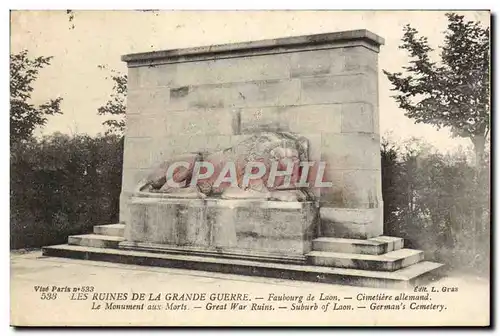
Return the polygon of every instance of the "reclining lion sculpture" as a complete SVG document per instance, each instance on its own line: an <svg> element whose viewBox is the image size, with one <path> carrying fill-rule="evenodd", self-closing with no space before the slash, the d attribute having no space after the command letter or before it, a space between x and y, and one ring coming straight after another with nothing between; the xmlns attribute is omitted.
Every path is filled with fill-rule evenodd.
<svg viewBox="0 0 500 336"><path fill-rule="evenodd" d="M308 143L307 139L288 132L267 132L256 134L233 146L220 151L187 153L179 155L161 163L153 172L140 182L137 189L138 193L163 193L173 198L194 198L217 197L224 199L254 199L284 201L309 201L313 199L312 193L306 188L297 186L301 173L300 162L308 161ZM246 178L245 174L249 175L258 173L257 163L263 170L263 175L252 179ZM288 174L272 174L273 168L280 172L287 171ZM213 167L213 174L207 175L207 166ZM249 169L249 164L255 165Z"/></svg>

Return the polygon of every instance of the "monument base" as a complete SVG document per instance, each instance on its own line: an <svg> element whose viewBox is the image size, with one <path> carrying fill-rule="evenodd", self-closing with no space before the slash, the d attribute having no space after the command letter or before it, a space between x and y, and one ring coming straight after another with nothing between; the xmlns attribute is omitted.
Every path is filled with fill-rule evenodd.
<svg viewBox="0 0 500 336"><path fill-rule="evenodd" d="M125 248L134 248L151 251L157 250L182 253L184 252L197 253L202 255L223 254L228 257L237 256L256 260L294 262L305 260L305 256L311 249L319 214L317 204L313 202L285 202L249 199L219 199L215 198L197 199L173 199L164 194L145 193L139 197L133 197L130 202L130 221L125 230L125 238L128 242L121 244Z"/></svg>
<svg viewBox="0 0 500 336"><path fill-rule="evenodd" d="M437 271L444 265L438 263L423 261L423 251L403 248L403 239L383 236L365 240L324 237L313 239L310 252L301 260L273 260L268 258L266 262L260 260L252 260L252 256L239 255L234 251L220 251L186 247L179 248L162 244L130 243L124 239L125 224L94 226L94 234L70 236L66 245L43 247L43 256L71 258L150 266L188 269L224 273L305 281L385 288L410 288L416 285L424 285L437 279L440 275Z"/></svg>
<svg viewBox="0 0 500 336"><path fill-rule="evenodd" d="M365 239L369 239L383 235L383 215L382 208L337 208L322 206L320 209L320 216L321 224L319 230L321 236L342 238Z"/></svg>

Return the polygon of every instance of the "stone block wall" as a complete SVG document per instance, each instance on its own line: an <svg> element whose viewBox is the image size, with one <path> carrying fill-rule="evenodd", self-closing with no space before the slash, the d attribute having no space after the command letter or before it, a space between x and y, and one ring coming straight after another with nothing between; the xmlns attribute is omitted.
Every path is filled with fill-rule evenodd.
<svg viewBox="0 0 500 336"><path fill-rule="evenodd" d="M123 56L128 65L127 129L125 139L124 166L120 220L126 223L128 215L128 201L136 184L152 167L173 155L189 151L222 149L237 143L253 133L264 131L291 131L307 137L310 142L310 160L327 162L325 180L333 182L333 188L316 190L322 209L322 234L327 235L365 238L382 234L382 211L378 95L378 50L383 40L371 32L360 30L207 47L173 50Z"/></svg>

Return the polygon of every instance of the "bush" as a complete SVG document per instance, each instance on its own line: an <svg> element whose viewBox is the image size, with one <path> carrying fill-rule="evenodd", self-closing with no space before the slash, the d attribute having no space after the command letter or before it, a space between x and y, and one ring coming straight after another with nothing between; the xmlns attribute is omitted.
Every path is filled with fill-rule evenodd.
<svg viewBox="0 0 500 336"><path fill-rule="evenodd" d="M119 196L121 187L123 139L115 136L103 136L93 137L82 135L71 137L57 133L39 140L32 139L26 142L14 143L11 148L11 186L10 190L11 220L11 231L10 240L12 249L35 247L66 242L68 235L91 232L93 225L114 223L118 221L119 205Z"/></svg>
<svg viewBox="0 0 500 336"><path fill-rule="evenodd" d="M425 250L428 258L444 263L451 268L471 268L481 273L488 272L489 262L489 241L490 237L489 218L489 167L477 169L469 164L464 153L456 153L452 155L433 153L423 148L411 149L399 147L385 140L382 146L382 169L384 208L384 234L405 238L407 247Z"/></svg>

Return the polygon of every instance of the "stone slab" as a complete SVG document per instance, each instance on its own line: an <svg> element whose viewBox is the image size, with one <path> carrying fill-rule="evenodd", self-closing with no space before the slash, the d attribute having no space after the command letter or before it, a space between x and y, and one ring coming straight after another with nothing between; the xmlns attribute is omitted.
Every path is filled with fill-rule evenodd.
<svg viewBox="0 0 500 336"><path fill-rule="evenodd" d="M375 112L372 104L362 103L353 103L349 104L342 104L342 116L341 133L368 133L379 134L379 127L375 123L374 116Z"/></svg>
<svg viewBox="0 0 500 336"><path fill-rule="evenodd" d="M319 236L342 238L365 239L374 238L383 235L383 214L381 208L337 208L322 206L320 209L320 220L321 218Z"/></svg>
<svg viewBox="0 0 500 336"><path fill-rule="evenodd" d="M130 138L125 136L124 152L123 159L123 166L125 169L129 168L138 169L142 168L147 169L152 167L152 155L150 151L144 149L155 149L155 141L151 138ZM131 177L124 173L123 180Z"/></svg>
<svg viewBox="0 0 500 336"><path fill-rule="evenodd" d="M154 114L163 111L164 107L169 105L170 99L170 87L152 87L154 88L140 89L127 92L127 114L143 114L141 115Z"/></svg>
<svg viewBox="0 0 500 336"><path fill-rule="evenodd" d="M238 134L252 134L261 131L268 131L273 132L284 131L288 131L288 126L287 121L281 115L280 110L276 105L271 107L253 108L248 108L240 109L239 114L239 121Z"/></svg>
<svg viewBox="0 0 500 336"><path fill-rule="evenodd" d="M284 53L277 55L264 55L244 57L206 60L173 64L167 64L163 66L176 66L176 75L171 87L192 85L215 84L243 82L250 80L276 80L289 78L289 54ZM144 69L144 66L139 69Z"/></svg>
<svg viewBox="0 0 500 336"><path fill-rule="evenodd" d="M342 268L259 262L255 261L220 258L163 254L139 251L132 251L64 245L43 247L43 256L49 256L112 262L117 263L200 270L214 272L247 275L255 277L267 277L325 283L335 283L344 285L386 288L411 288L418 284L424 285L440 277L434 273L444 265L437 263L424 261L393 272L358 270Z"/></svg>
<svg viewBox="0 0 500 336"><path fill-rule="evenodd" d="M331 49L307 51L299 52L291 54L290 75L292 77L301 77L323 75L342 72L344 67L344 61L343 52L341 48Z"/></svg>
<svg viewBox="0 0 500 336"><path fill-rule="evenodd" d="M347 72L360 72L365 73L372 74L374 78L378 78L378 54L369 49L360 46L360 47L347 48L343 48L343 60L344 66L343 70Z"/></svg>
<svg viewBox="0 0 500 336"><path fill-rule="evenodd" d="M369 77L363 73L357 74L349 74L321 76L307 77L300 78L302 86L300 103L301 105L320 104L327 104L350 103L363 102L376 104L376 89L368 79Z"/></svg>
<svg viewBox="0 0 500 336"><path fill-rule="evenodd" d="M408 249L401 249L380 255L357 254L319 251L313 251L307 254L308 263L319 266L326 266L367 270L382 271L394 271L412 265L421 261L424 259L424 255L423 251Z"/></svg>
<svg viewBox="0 0 500 336"><path fill-rule="evenodd" d="M310 50L319 49L325 45L339 44L354 41L361 41L373 47L377 50L379 46L384 44L384 39L377 35L367 30L353 30L337 32L288 37L256 41L224 44L190 48L168 50L131 54L122 56L122 61L127 62L130 66L136 63L159 60L169 61L179 60L184 61L203 58L210 59L216 57L220 58L228 54L237 54L241 53L262 54L268 53L271 50L278 50L281 54L284 50L294 48L305 46Z"/></svg>
<svg viewBox="0 0 500 336"><path fill-rule="evenodd" d="M380 154L380 139L378 135L372 134L355 133L345 134L328 134L322 133L322 160L329 162L329 169L358 170L380 170L381 163Z"/></svg>
<svg viewBox="0 0 500 336"><path fill-rule="evenodd" d="M137 90L146 88L165 87L170 87L175 86L175 81L177 73L177 66L174 64L161 64L163 65L132 68L128 69L128 90Z"/></svg>
<svg viewBox="0 0 500 336"><path fill-rule="evenodd" d="M335 252L346 253L363 254L378 255L382 254L403 248L403 239L396 237L381 236L370 239L352 239L329 237L321 237L314 239L312 247L313 251Z"/></svg>
<svg viewBox="0 0 500 336"><path fill-rule="evenodd" d="M125 239L122 237L110 236L94 234L85 234L81 235L73 235L68 237L68 245L75 245L88 247L105 248L117 248L119 243Z"/></svg>
<svg viewBox="0 0 500 336"><path fill-rule="evenodd" d="M379 209L383 208L381 170L360 169L358 170L342 170L342 185L340 189L341 191L342 203L344 208L379 208Z"/></svg>
<svg viewBox="0 0 500 336"><path fill-rule="evenodd" d="M145 242L178 246L192 246L218 248L234 248L245 249L249 252L271 252L284 256L297 254L303 255L311 250L311 243L317 227L317 205L312 202L285 202L254 200L190 199L172 199L166 194L141 193L142 197L133 197L129 205L130 217L125 230L125 238L132 242Z"/></svg>
<svg viewBox="0 0 500 336"><path fill-rule="evenodd" d="M220 248L194 246L179 246L163 244L124 241L119 243L118 248L123 250L146 251L146 252L175 254L196 256L215 257L234 259L249 260L264 262L272 262L300 264L304 264L306 260L305 256L301 254L292 254L284 255L270 252L252 251L239 248Z"/></svg>
<svg viewBox="0 0 500 336"><path fill-rule="evenodd" d="M93 230L94 234L108 236L122 237L124 236L125 224L121 224L117 223L119 224L98 225L94 226Z"/></svg>
<svg viewBox="0 0 500 336"><path fill-rule="evenodd" d="M323 105L286 106L280 107L280 112L282 120L286 120L287 127L289 131L297 133L306 134L341 133L341 104L325 104ZM322 145L318 144L316 145L319 147Z"/></svg>
<svg viewBox="0 0 500 336"><path fill-rule="evenodd" d="M232 109L216 109L192 108L188 110L178 111L173 111L169 112L165 119L165 132L160 136L169 137L180 135L186 136L199 135L209 136L212 135L230 135L234 133L233 128L233 119L237 113ZM158 118L158 122L162 122L162 118Z"/></svg>
<svg viewBox="0 0 500 336"><path fill-rule="evenodd" d="M166 111L182 111L200 108L227 108L250 107L260 107L284 105L293 105L297 103L301 94L300 85L300 80L296 79L266 80L254 81L251 77L245 82L229 83L209 85L193 85L180 87L171 89L169 103L162 106L162 109Z"/></svg>
<svg viewBox="0 0 500 336"><path fill-rule="evenodd" d="M384 244L387 244L388 251L402 249L404 246L404 238L385 236L379 236L377 237L371 238L371 241L380 242Z"/></svg>

